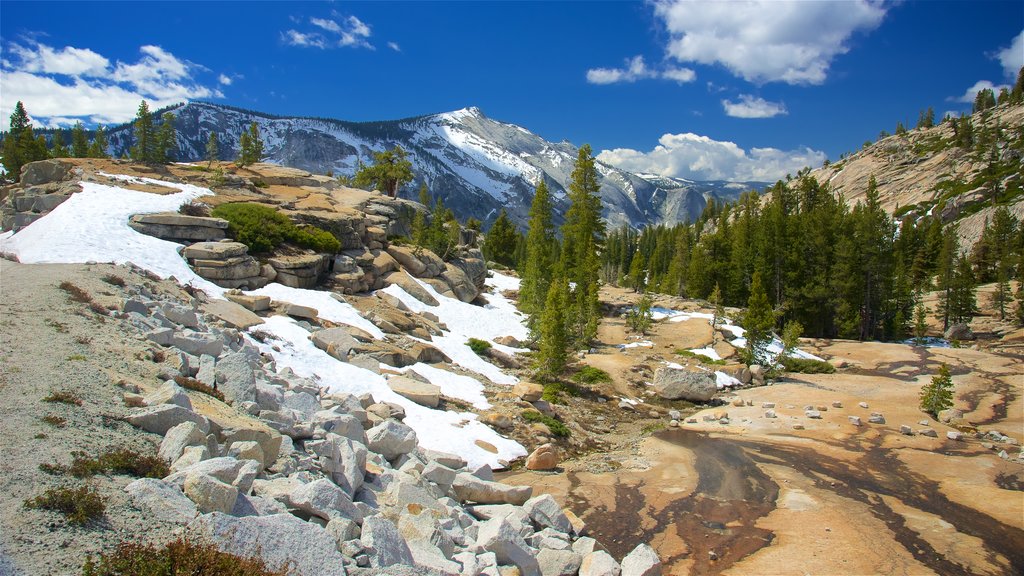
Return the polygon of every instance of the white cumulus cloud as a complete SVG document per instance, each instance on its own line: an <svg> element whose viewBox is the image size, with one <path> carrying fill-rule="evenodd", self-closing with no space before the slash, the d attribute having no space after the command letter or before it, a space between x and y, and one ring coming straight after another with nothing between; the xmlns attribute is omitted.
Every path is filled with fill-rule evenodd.
<svg viewBox="0 0 1024 576"><path fill-rule="evenodd" d="M694 70L683 68L671 67L664 70L658 70L648 67L643 57L638 55L626 60L624 68L597 68L589 69L586 74L587 81L592 84L611 84L623 82L630 83L645 79L663 78L672 80L682 83L693 81L695 77Z"/></svg>
<svg viewBox="0 0 1024 576"><path fill-rule="evenodd" d="M310 23L318 27L330 32L339 33L341 32L341 28L339 24L333 20L316 18L311 18Z"/></svg>
<svg viewBox="0 0 1024 576"><path fill-rule="evenodd" d="M972 104L974 102L978 92L984 89L991 89L997 97L1002 88L1010 88L1006 85L996 85L987 80L980 80L970 87L967 88L963 95L948 98L949 101L962 102Z"/></svg>
<svg viewBox="0 0 1024 576"><path fill-rule="evenodd" d="M769 102L759 97L744 94L739 97L739 101L736 102L724 99L721 102L726 114L731 117L740 118L769 118L781 115L785 115L788 113L784 103Z"/></svg>
<svg viewBox="0 0 1024 576"><path fill-rule="evenodd" d="M121 123L132 119L141 100L148 100L151 109L158 109L195 98L220 98L224 95L217 89L206 86L197 79L198 75L209 72L206 68L178 57L159 46L149 45L140 47L141 58L135 62L118 61L112 64L107 58L89 49L67 46L59 49L37 42L31 41L25 44L11 43L8 48L9 59L3 59L0 77L0 117L6 117L13 111L16 101L22 101L36 122L45 126L67 125L79 120L89 123Z"/></svg>
<svg viewBox="0 0 1024 576"><path fill-rule="evenodd" d="M997 52L996 56L1003 67L1007 78L1010 78L1015 80L1021 68L1024 67L1024 30L1011 41L1009 46Z"/></svg>
<svg viewBox="0 0 1024 576"><path fill-rule="evenodd" d="M825 153L805 147L793 150L781 150L774 148L754 148L744 150L732 142L717 140L691 133L664 134L655 148L647 152L623 148L603 151L596 157L601 161L625 170L698 180L764 181L771 182L784 178L786 174L794 174L804 167L820 165L826 157Z"/></svg>
<svg viewBox="0 0 1024 576"><path fill-rule="evenodd" d="M655 15L663 21L670 35L667 49L669 56L683 63L720 64L738 76L755 83L779 81L790 84L821 84L826 80L830 64L835 57L848 51L850 38L857 32L867 32L877 27L885 16L887 7L879 0L847 0L836 2L792 0L774 0L711 2L700 0L657 0L655 4Z"/></svg>
<svg viewBox="0 0 1024 576"><path fill-rule="evenodd" d="M326 44L324 39L320 34L315 32L311 33L303 33L293 29L290 29L282 33L282 40L287 44L299 47L304 47L325 48Z"/></svg>
<svg viewBox="0 0 1024 576"><path fill-rule="evenodd" d="M351 15L343 18L336 12L332 12L333 18L309 18L309 23L315 28L304 32L296 29L289 29L282 33L282 39L286 44L299 47L307 47L323 49L334 47L354 47L374 50L375 48L368 40L372 34L370 26L355 16ZM292 20L300 24L297 18Z"/></svg>

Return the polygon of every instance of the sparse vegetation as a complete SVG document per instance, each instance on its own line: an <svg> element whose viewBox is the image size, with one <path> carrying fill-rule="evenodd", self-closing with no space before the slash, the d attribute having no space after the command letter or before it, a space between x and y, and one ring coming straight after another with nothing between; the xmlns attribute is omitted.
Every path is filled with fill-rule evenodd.
<svg viewBox="0 0 1024 576"><path fill-rule="evenodd" d="M68 281L64 281L60 283L59 288L67 293L69 300L82 303L91 303L93 299L90 294L78 286Z"/></svg>
<svg viewBox="0 0 1024 576"><path fill-rule="evenodd" d="M50 414L42 417L40 420L52 426L60 428L66 426L66 418Z"/></svg>
<svg viewBox="0 0 1024 576"><path fill-rule="evenodd" d="M537 422L546 425L555 437L569 437L571 433L569 429L560 421L554 418L533 410L524 410L522 414L523 419L529 422Z"/></svg>
<svg viewBox="0 0 1024 576"><path fill-rule="evenodd" d="M827 362L819 360L797 358L786 356L779 359L782 367L786 372L812 374L830 374L835 372L835 368Z"/></svg>
<svg viewBox="0 0 1024 576"><path fill-rule="evenodd" d="M487 351L491 349L492 345L490 342L483 340L475 338L469 338L467 344L472 350L472 351L478 355L483 355L487 353Z"/></svg>
<svg viewBox="0 0 1024 576"><path fill-rule="evenodd" d="M218 550L213 544L195 542L180 538L160 548L132 542L122 542L111 554L102 554L95 560L88 558L82 568L82 576L120 576L130 574L134 576L213 575L224 576L283 576L288 573L284 571L271 571L260 558L247 559Z"/></svg>
<svg viewBox="0 0 1024 576"><path fill-rule="evenodd" d="M208 205L194 201L190 201L181 205L178 211L181 214L189 216L202 217L210 217L210 209Z"/></svg>
<svg viewBox="0 0 1024 576"><path fill-rule="evenodd" d="M590 385L606 382L611 382L612 380L611 376L604 370L587 365L583 365L580 369L573 377L574 380L580 383Z"/></svg>
<svg viewBox="0 0 1024 576"><path fill-rule="evenodd" d="M234 238L247 245L251 253L261 253L268 252L285 242L322 252L335 253L340 249L340 243L330 232L311 226L297 226L285 215L268 206L252 203L232 203L219 206L212 210L211 215L229 221L228 233Z"/></svg>
<svg viewBox="0 0 1024 576"><path fill-rule="evenodd" d="M932 378L931 382L923 387L920 396L920 406L921 410L932 415L933 417L937 417L939 412L953 406L953 385L949 368L944 362L940 367L937 375Z"/></svg>
<svg viewBox="0 0 1024 576"><path fill-rule="evenodd" d="M101 517L105 510L105 504L103 498L92 488L84 486L75 488L64 486L56 488L47 489L43 494L25 501L24 506L28 509L37 509L58 512L64 515L70 522L80 525L84 525Z"/></svg>
<svg viewBox="0 0 1024 576"><path fill-rule="evenodd" d="M87 357L81 354L74 354L67 357L68 362L69 361L83 361L87 360Z"/></svg>
<svg viewBox="0 0 1024 576"><path fill-rule="evenodd" d="M47 396L43 398L43 402L56 403L61 403L70 405L81 406L83 402L79 396L73 392L64 390L54 390Z"/></svg>
<svg viewBox="0 0 1024 576"><path fill-rule="evenodd" d="M580 397L583 393L578 386L574 384L558 380L552 380L544 384L543 388L542 399L553 404L559 404L564 403L564 396Z"/></svg>
<svg viewBox="0 0 1024 576"><path fill-rule="evenodd" d="M674 354L687 358L693 358L705 364L718 365L724 365L728 363L723 360L717 360L703 354L699 354L685 349L675 349Z"/></svg>
<svg viewBox="0 0 1024 576"><path fill-rule="evenodd" d="M198 380L182 376L178 376L173 379L181 387L208 395L222 401L226 400L224 394L212 387Z"/></svg>
<svg viewBox="0 0 1024 576"><path fill-rule="evenodd" d="M109 474L126 475L142 478L162 478L168 475L170 471L166 463L156 456L142 453L136 450L122 448L105 452L95 457L81 451L72 453L73 459L69 466L41 464L40 468L51 474L69 474L77 478L85 478L100 474Z"/></svg>

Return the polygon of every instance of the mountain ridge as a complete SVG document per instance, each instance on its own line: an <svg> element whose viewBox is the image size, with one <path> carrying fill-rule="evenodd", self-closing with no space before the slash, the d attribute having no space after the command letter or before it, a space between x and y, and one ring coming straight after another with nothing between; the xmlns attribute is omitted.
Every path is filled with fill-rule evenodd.
<svg viewBox="0 0 1024 576"><path fill-rule="evenodd" d="M360 162L369 162L373 153L399 145L408 152L416 179L399 192L404 198L415 199L422 182L462 219L474 217L489 225L503 207L515 224L525 227L536 183L543 178L553 193L557 221L568 207L566 191L579 148L566 141L550 142L520 126L491 119L477 107L394 120L355 122L327 118L282 116L200 101L191 101L165 110L175 113L179 161L204 160L206 142L211 132L217 132L222 160L236 157L240 133L255 121L265 142L266 161L319 173L352 175ZM711 199L721 202L735 200L740 192L768 185L762 182L696 181L629 172L597 161L604 217L611 227L678 223L696 219ZM108 138L113 156L125 154L132 145L131 123L110 128Z"/></svg>

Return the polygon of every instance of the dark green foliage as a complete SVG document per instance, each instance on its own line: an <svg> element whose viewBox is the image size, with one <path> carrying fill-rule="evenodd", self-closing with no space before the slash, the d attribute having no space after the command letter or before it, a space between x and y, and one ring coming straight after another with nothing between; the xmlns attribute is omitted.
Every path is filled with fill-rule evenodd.
<svg viewBox="0 0 1024 576"><path fill-rule="evenodd" d="M53 390L48 396L43 398L43 402L54 403L61 403L70 405L81 406L83 403L82 399L76 394L70 391Z"/></svg>
<svg viewBox="0 0 1024 576"><path fill-rule="evenodd" d="M130 156L132 160L145 163L156 163L162 161L162 157L158 151L158 137L152 116L147 103L144 99L140 104L133 127L133 133L135 144L130 151Z"/></svg>
<svg viewBox="0 0 1024 576"><path fill-rule="evenodd" d="M236 163L240 166L247 166L261 161L264 156L264 144L260 135L257 122L252 122L248 130L244 130L240 136L239 145L239 156Z"/></svg>
<svg viewBox="0 0 1024 576"><path fill-rule="evenodd" d="M583 384L591 385L606 382L611 382L612 380L611 376L604 370L587 365L583 365L576 374L573 375L573 380Z"/></svg>
<svg viewBox="0 0 1024 576"><path fill-rule="evenodd" d="M162 547L122 541L110 554L102 554L94 561L90 556L82 567L82 576L182 576L186 575L203 576L285 576L286 571L271 571L260 558L247 559L218 550L212 543L201 543L180 538Z"/></svg>
<svg viewBox="0 0 1024 576"><path fill-rule="evenodd" d="M977 113L996 107L996 100L995 95L992 89L986 88L977 92L974 102L972 112Z"/></svg>
<svg viewBox="0 0 1024 576"><path fill-rule="evenodd" d="M923 387L920 396L920 406L921 410L935 417L943 410L952 407L953 404L952 399L953 385L948 365L943 363L940 367L938 374L932 378L931 382Z"/></svg>
<svg viewBox="0 0 1024 576"><path fill-rule="evenodd" d="M752 280L751 293L748 303L748 307L744 315L742 324L746 330L745 336L747 341L746 347L742 354L744 361L748 364L756 364L767 365L769 360L767 349L773 338L773 330L775 323L775 317L762 284L760 273L755 273Z"/></svg>
<svg viewBox="0 0 1024 576"><path fill-rule="evenodd" d="M600 262L598 256L604 244L605 228L601 215L600 187L595 163L590 146L585 144L579 150L569 186L570 205L562 228L563 242L560 266L565 275L566 281L575 286L567 296L565 322L567 340L572 347L585 347L595 336L600 315L598 300Z"/></svg>
<svg viewBox="0 0 1024 576"><path fill-rule="evenodd" d="M47 489L42 495L28 500L24 503L25 508L46 510L62 513L72 524L84 525L101 517L105 510L105 504L103 498L92 488L83 486L77 488L63 487Z"/></svg>
<svg viewBox="0 0 1024 576"><path fill-rule="evenodd" d="M569 429L560 421L554 418L533 410L524 410L522 414L523 419L529 422L537 422L546 425L555 437L569 437L571 433Z"/></svg>
<svg viewBox="0 0 1024 576"><path fill-rule="evenodd" d="M487 341L475 338L469 338L467 344L475 354L480 355L486 354L488 350L492 349L492 344Z"/></svg>
<svg viewBox="0 0 1024 576"><path fill-rule="evenodd" d="M53 134L52 139L52 143L49 154L51 158L65 158L70 157L71 154L66 145L65 131L57 129Z"/></svg>
<svg viewBox="0 0 1024 576"><path fill-rule="evenodd" d="M177 376L173 379L178 385L184 388L208 395L222 401L225 401L225 397L223 393L198 380L182 376Z"/></svg>
<svg viewBox="0 0 1024 576"><path fill-rule="evenodd" d="M104 128L101 124L96 130L92 142L89 146L87 154L88 158L107 158L109 157L106 151L108 145Z"/></svg>
<svg viewBox="0 0 1024 576"><path fill-rule="evenodd" d="M629 311L626 319L627 323L632 330L641 334L646 334L652 323L652 301L649 295L644 295L639 300L636 306Z"/></svg>
<svg viewBox="0 0 1024 576"><path fill-rule="evenodd" d="M176 131L174 126L175 116L169 112L163 113L161 124L157 133L156 160L161 163L168 163L173 161L177 146L177 140Z"/></svg>
<svg viewBox="0 0 1024 576"><path fill-rule="evenodd" d="M218 206L211 211L212 216L229 220L228 234L237 240L247 245L251 253L260 253L269 252L284 242L326 253L336 253L340 248L340 242L329 232L310 226L297 226L284 215L269 206L252 203L231 203Z"/></svg>
<svg viewBox="0 0 1024 576"><path fill-rule="evenodd" d="M486 235L483 251L487 259L510 268L515 268L517 264L516 259L516 247L519 234L514 226L503 208L499 215Z"/></svg>
<svg viewBox="0 0 1024 576"><path fill-rule="evenodd" d="M84 127L80 121L73 126L71 134L71 141L72 145L71 150L71 155L76 158L84 158L88 156L88 151L89 143L85 133Z"/></svg>
<svg viewBox="0 0 1024 576"><path fill-rule="evenodd" d="M219 141L216 132L211 131L206 146L206 158L208 163L207 167L211 166L213 162L219 160Z"/></svg>
<svg viewBox="0 0 1024 576"><path fill-rule="evenodd" d="M564 371L568 357L568 340L565 313L569 290L567 282L559 278L553 281L549 288L544 308L540 316L539 330L540 334L538 357L538 372L542 377L555 378Z"/></svg>
<svg viewBox="0 0 1024 576"><path fill-rule="evenodd" d="M824 373L825 374L830 374L835 372L835 368L827 362L818 360L797 358L786 356L780 358L782 367L786 372L816 374Z"/></svg>
<svg viewBox="0 0 1024 576"><path fill-rule="evenodd" d="M522 271L519 299L519 308L529 315L528 324L533 334L537 332L539 315L543 308L551 281L552 269L554 265L556 244L554 225L552 221L552 202L545 182L542 178L537 186L530 210L530 216L525 244L526 253Z"/></svg>
<svg viewBox="0 0 1024 576"><path fill-rule="evenodd" d="M40 141L34 134L27 111L21 101L18 101L10 118L10 127L3 140L2 162L9 178L19 180L22 166L28 163L48 158L48 151L44 140Z"/></svg>
<svg viewBox="0 0 1024 576"><path fill-rule="evenodd" d="M368 166L361 165L355 174L353 180L355 186L366 189L376 189L396 198L399 189L413 180L411 162L407 160L407 154L401 147L396 145L393 149L373 153L373 164Z"/></svg>
<svg viewBox="0 0 1024 576"><path fill-rule="evenodd" d="M135 450L125 449L117 449L106 452L94 457L84 452L74 452L72 464L68 466L48 465L45 471L55 474L69 474L77 478L86 478L99 474L105 474L126 475L141 478L163 478L170 473L168 465L155 455L141 453Z"/></svg>

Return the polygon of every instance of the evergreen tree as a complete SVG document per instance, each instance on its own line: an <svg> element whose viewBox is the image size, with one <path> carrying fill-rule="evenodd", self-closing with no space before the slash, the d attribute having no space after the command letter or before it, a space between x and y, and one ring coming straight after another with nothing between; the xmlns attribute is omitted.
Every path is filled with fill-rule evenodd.
<svg viewBox="0 0 1024 576"><path fill-rule="evenodd" d="M924 344L924 339L927 334L927 320L928 308L922 303L918 302L915 311L914 336L918 345L920 346Z"/></svg>
<svg viewBox="0 0 1024 576"><path fill-rule="evenodd" d="M411 227L411 239L414 245L421 247L426 247L427 227L426 210L416 210L413 216ZM428 211L432 203L430 194L425 181L421 183L419 191L419 201Z"/></svg>
<svg viewBox="0 0 1024 576"><path fill-rule="evenodd" d="M653 321L652 306L652 300L650 296L645 294L639 300L636 306L627 313L627 322L632 330L645 336Z"/></svg>
<svg viewBox="0 0 1024 576"><path fill-rule="evenodd" d="M579 150L569 186L569 198L571 203L562 229L564 242L563 246L561 268L566 272L567 281L573 286L567 313L567 332L573 347L584 347L595 335L599 317L598 296L598 278L600 267L598 253L603 244L605 233L604 224L600 217L601 207L599 195L600 185L590 146L585 144Z"/></svg>
<svg viewBox="0 0 1024 576"><path fill-rule="evenodd" d="M244 166L260 162L264 156L264 145L259 132L258 124L254 120L251 124L248 130L244 130L240 136L238 166Z"/></svg>
<svg viewBox="0 0 1024 576"><path fill-rule="evenodd" d="M148 163L158 162L158 144L152 116L147 103L144 99L140 104L133 126L133 134L135 143L130 152L131 159L137 162Z"/></svg>
<svg viewBox="0 0 1024 576"><path fill-rule="evenodd" d="M540 338L538 354L538 371L542 377L555 378L564 371L568 357L568 336L566 332L566 319L564 315L568 304L569 288L567 282L560 278L556 278L549 287L540 321Z"/></svg>
<svg viewBox="0 0 1024 576"><path fill-rule="evenodd" d="M975 113L987 110L996 106L996 101L994 93L992 89L986 88L977 92L973 107L973 112Z"/></svg>
<svg viewBox="0 0 1024 576"><path fill-rule="evenodd" d="M63 130L56 130L53 135L52 140L52 146L49 153L51 158L66 158L70 156L70 152L67 147Z"/></svg>
<svg viewBox="0 0 1024 576"><path fill-rule="evenodd" d="M950 323L960 323L969 321L972 316L977 313L976 291L973 273L969 261L962 255L957 258L950 285L947 291L948 295L945 299L940 299L940 308L944 309Z"/></svg>
<svg viewBox="0 0 1024 576"><path fill-rule="evenodd" d="M537 329L537 317L542 310L549 290L554 264L555 229L552 219L552 203L548 189L543 179L538 182L530 210L527 235L525 245L526 252L520 288L520 308L529 315L528 324L533 332Z"/></svg>
<svg viewBox="0 0 1024 576"><path fill-rule="evenodd" d="M668 270L662 283L662 291L671 295L682 296L686 295L685 283L689 266L689 258L690 254L689 245L689 226L682 226L674 234L674 246Z"/></svg>
<svg viewBox="0 0 1024 576"><path fill-rule="evenodd" d="M936 418L938 417L938 413L953 406L953 385L949 368L944 362L940 367L937 375L932 378L931 382L923 387L920 396L920 409Z"/></svg>
<svg viewBox="0 0 1024 576"><path fill-rule="evenodd" d="M744 360L748 365L753 364L767 365L770 359L768 348L773 338L775 319L773 311L762 283L760 272L755 272L752 279L751 292L746 313L743 317L743 325L745 329L746 347L743 354Z"/></svg>
<svg viewBox="0 0 1024 576"><path fill-rule="evenodd" d="M713 315L711 323L712 329L712 344L714 345L717 341L718 332L717 328L719 324L724 318L725 313L722 301L721 291L718 283L717 282L709 298L709 301L713 308Z"/></svg>
<svg viewBox="0 0 1024 576"><path fill-rule="evenodd" d="M411 168L411 162L407 160L407 154L401 147L396 145L393 149L374 153L374 163L369 166L361 166L354 176L353 182L355 186L366 189L378 189L393 198L397 196L398 190L413 179L413 174Z"/></svg>
<svg viewBox="0 0 1024 576"><path fill-rule="evenodd" d="M516 268L515 254L518 232L508 217L505 210L501 209L498 217L487 234L483 248L483 252L488 259L510 268Z"/></svg>
<svg viewBox="0 0 1024 576"><path fill-rule="evenodd" d="M168 112L162 115L162 121L157 136L157 146L155 160L161 163L168 163L174 160L175 152L177 148L177 141L176 130L174 126L175 117L173 113Z"/></svg>
<svg viewBox="0 0 1024 576"><path fill-rule="evenodd" d="M15 180L19 179L22 166L30 162L46 159L49 155L45 141L40 142L33 132L30 119L22 102L18 101L10 118L9 130L4 138L3 147L3 165L9 177Z"/></svg>
<svg viewBox="0 0 1024 576"><path fill-rule="evenodd" d="M104 126L98 125L93 140L89 147L87 155L91 158L108 158L107 149L108 145Z"/></svg>
<svg viewBox="0 0 1024 576"><path fill-rule="evenodd" d="M208 162L207 168L211 167L213 162L219 160L219 144L216 132L211 131L206 146L206 158Z"/></svg>
<svg viewBox="0 0 1024 576"><path fill-rule="evenodd" d="M85 133L84 125L80 121L75 123L72 129L71 136L72 147L71 148L71 155L76 158L84 158L88 156L89 143Z"/></svg>
<svg viewBox="0 0 1024 576"><path fill-rule="evenodd" d="M1015 293L1015 297L1017 301L1014 312L1014 314L1017 325L1024 326L1024 262L1020 262L1017 267L1017 288Z"/></svg>
<svg viewBox="0 0 1024 576"><path fill-rule="evenodd" d="M643 255L638 251L633 257L628 274L628 285L632 288L634 292L640 293L645 291L646 287L646 272Z"/></svg>
<svg viewBox="0 0 1024 576"><path fill-rule="evenodd" d="M1011 103L1018 104L1024 103L1024 66L1019 70L1016 82L1011 92Z"/></svg>
<svg viewBox="0 0 1024 576"><path fill-rule="evenodd" d="M943 333L948 329L952 319L951 311L956 307L952 305L957 258L959 250L957 230L955 226L950 226L944 231L941 248L938 259L937 289L939 293L939 299L937 309L937 318L943 321Z"/></svg>

